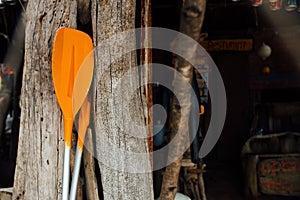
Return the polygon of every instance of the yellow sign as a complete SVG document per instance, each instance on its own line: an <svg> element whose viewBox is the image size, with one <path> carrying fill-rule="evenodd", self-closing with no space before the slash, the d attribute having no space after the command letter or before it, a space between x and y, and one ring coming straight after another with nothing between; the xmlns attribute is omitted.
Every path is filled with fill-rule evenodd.
<svg viewBox="0 0 300 200"><path fill-rule="evenodd" d="M251 51L253 48L253 40L251 39L228 39L224 40L206 40L199 43L208 51Z"/></svg>

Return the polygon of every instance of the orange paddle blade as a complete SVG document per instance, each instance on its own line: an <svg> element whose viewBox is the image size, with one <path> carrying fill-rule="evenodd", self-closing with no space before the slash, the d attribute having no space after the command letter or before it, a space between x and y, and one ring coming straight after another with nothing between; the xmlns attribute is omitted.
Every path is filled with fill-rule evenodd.
<svg viewBox="0 0 300 200"><path fill-rule="evenodd" d="M92 51L86 58L83 62L79 70L78 70L76 78L74 83L73 94L73 101L72 99L73 105L73 116L75 119L75 116L84 102L88 94L92 81L93 77L94 65L94 52Z"/></svg>
<svg viewBox="0 0 300 200"><path fill-rule="evenodd" d="M78 70L86 57L93 49L91 38L86 34L80 31L74 29L68 28L60 28L56 34L53 50L52 59L52 69L53 81L56 94L58 101L64 115L71 118L73 117L72 112L72 97L74 81Z"/></svg>
<svg viewBox="0 0 300 200"><path fill-rule="evenodd" d="M78 125L78 145L81 149L83 146L84 140L87 128L89 124L90 120L90 105L91 105L89 100L87 96L80 110Z"/></svg>
<svg viewBox="0 0 300 200"><path fill-rule="evenodd" d="M62 111L64 116L65 128L65 142L70 143L71 139L71 134L73 122L72 103L73 90L74 82L78 70L86 56L91 52L93 48L92 41L88 35L80 31L74 29L68 28L61 28L57 31L54 43L52 57L52 73L54 86L58 102Z"/></svg>

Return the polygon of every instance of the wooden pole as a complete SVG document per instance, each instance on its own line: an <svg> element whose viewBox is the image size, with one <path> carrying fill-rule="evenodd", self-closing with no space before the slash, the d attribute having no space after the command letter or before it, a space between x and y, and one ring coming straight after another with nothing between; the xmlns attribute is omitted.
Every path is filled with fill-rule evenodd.
<svg viewBox="0 0 300 200"><path fill-rule="evenodd" d="M204 17L206 2L205 0L185 0L181 13L180 30L183 33L197 41L199 41L200 37L200 33ZM191 101L191 91L186 90L179 84L173 86L180 91L177 97L184 101L179 105L177 101L173 98L171 101L171 125L170 123L171 131L171 141L178 131L179 127L183 126L180 124L188 124L189 117L190 113ZM167 165L163 178L161 194L161 200L173 200L175 196L178 189L178 179L182 161L182 156L168 166ZM175 58L175 69L182 74L190 84L192 80L193 70L193 66L181 57L177 56ZM187 126L183 128L184 133L176 145L179 148L173 148L172 151L182 151L183 144L187 142L189 137L189 129ZM191 48L187 45L186 49L193 56L195 49ZM168 160L174 160L170 156L175 154L169 152ZM175 40L172 45L178 45Z"/></svg>
<svg viewBox="0 0 300 200"><path fill-rule="evenodd" d="M132 122L145 125L145 117L144 107L146 101L141 93L143 91L136 90L140 80L136 70L137 60L137 55L135 51L126 53L125 49L115 48L121 45L122 41L112 40L107 47L107 51L111 57L106 57L98 51L95 52L96 60L95 76L99 77L100 81L96 83L95 107L95 111L96 150L96 154L99 159L98 163L101 171L101 177L103 188L103 193L104 199L153 199L152 175L150 172L140 173L132 173L126 169L134 169L131 163L127 163L129 159L126 155L127 152L137 152L147 155L149 152L147 138L141 138L133 137L132 134L146 135L146 128L138 132L131 123ZM94 14L92 16L94 40L96 45L101 45L102 41L122 32L128 30L135 28L135 22L136 0L118 0L102 1L94 0L92 8ZM127 79L122 79L125 73L132 69L133 74ZM135 93L130 99L130 103L125 102L127 101L130 89L134 89ZM111 59L117 53L123 55L113 63ZM135 46L136 41L126 40L125 43L130 46ZM145 162L145 168L150 168L150 160ZM105 62L110 61L109 69L106 69ZM124 112L124 107L128 108L129 112ZM120 84L118 88L113 86ZM108 153L114 156L107 156ZM117 170L118 166L122 170ZM104 136L107 141L103 140ZM136 35L132 35L134 39ZM120 151L120 153L115 152Z"/></svg>
<svg viewBox="0 0 300 200"><path fill-rule="evenodd" d="M57 29L62 26L71 27L76 27L77 3L73 0L62 0L46 1L37 0L33 1L29 1L26 10L25 52L22 85L22 92L20 102L21 111L17 161L15 171L13 194L13 199L61 199L62 183L63 150L64 148L62 118L61 114L54 91L51 72L51 53L54 37Z"/></svg>
<svg viewBox="0 0 300 200"><path fill-rule="evenodd" d="M153 140L152 136L153 128L153 120L152 116L153 114L150 109L151 108L153 104L152 95L152 86L147 84L152 80L152 71L151 67L152 59L152 49L150 48L145 48L145 46L150 46L151 48L152 41L151 36L151 32L147 31L143 28L152 26L151 4L151 0L142 0L141 9L141 29L142 27L141 36L141 51L140 55L141 65L145 65L146 66L142 72L143 73L144 73L143 79L144 77L143 82L145 85L143 88L143 93L144 97L147 101L146 104L147 104L144 109L146 112L147 128L148 134L148 138L149 152L153 152ZM151 156L151 163L153 162L153 158Z"/></svg>

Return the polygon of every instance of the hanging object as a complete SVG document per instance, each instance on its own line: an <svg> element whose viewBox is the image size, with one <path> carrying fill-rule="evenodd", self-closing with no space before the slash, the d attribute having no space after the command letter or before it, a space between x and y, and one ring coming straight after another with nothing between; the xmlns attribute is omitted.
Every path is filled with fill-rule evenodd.
<svg viewBox="0 0 300 200"><path fill-rule="evenodd" d="M252 0L252 6L256 7L262 5L263 0Z"/></svg>
<svg viewBox="0 0 300 200"><path fill-rule="evenodd" d="M16 0L6 0L6 3L9 5L15 5L16 4Z"/></svg>
<svg viewBox="0 0 300 200"><path fill-rule="evenodd" d="M263 42L261 46L258 50L257 53L260 58L262 58L262 60L266 60L271 54L271 47Z"/></svg>
<svg viewBox="0 0 300 200"><path fill-rule="evenodd" d="M270 66L267 65L262 68L262 73L265 75L269 75L271 72Z"/></svg>
<svg viewBox="0 0 300 200"><path fill-rule="evenodd" d="M271 0L273 1L270 0L270 9L274 11L281 9L282 0Z"/></svg>
<svg viewBox="0 0 300 200"><path fill-rule="evenodd" d="M5 8L5 2L2 0L0 0L0 10Z"/></svg>
<svg viewBox="0 0 300 200"><path fill-rule="evenodd" d="M288 11L295 11L293 10L297 9L297 0L286 0L285 6L285 10Z"/></svg>

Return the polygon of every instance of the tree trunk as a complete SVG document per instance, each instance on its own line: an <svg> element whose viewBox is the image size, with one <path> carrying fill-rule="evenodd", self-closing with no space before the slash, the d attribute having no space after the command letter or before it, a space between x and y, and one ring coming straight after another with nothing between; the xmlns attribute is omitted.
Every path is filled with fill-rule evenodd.
<svg viewBox="0 0 300 200"><path fill-rule="evenodd" d="M76 0L57 0L47 1L33 0L28 3L26 14L26 18L27 22L25 40L25 59L22 88L21 101L21 118L19 136L19 144L14 183L13 199L60 199L61 194L63 157L64 145L62 127L62 116L56 99L52 82L51 67L51 59L53 42L56 30L61 26L76 27Z"/></svg>
<svg viewBox="0 0 300 200"><path fill-rule="evenodd" d="M183 126L184 124L188 124L190 114L191 106L191 91L187 90L179 84L173 86L179 91L177 98L183 100L180 106L177 101L173 98L171 102L171 140L174 138L176 133L178 133L179 127L184 127L183 134L180 135L180 141L175 145L179 148L172 148L172 151L182 152L183 144L187 142L189 138L189 126ZM199 42L200 37L200 33L204 17L206 1L204 0L185 0L184 3L181 14L180 31L190 37ZM161 200L173 200L175 197L177 191L178 179L182 161L182 156L168 166L163 176L163 180L161 194ZM193 66L184 59L176 55L175 62L175 66L176 70L182 74L187 81L191 84L193 75ZM191 56L195 55L195 48L194 48L188 44L183 44L187 46L181 47L186 49L190 52L189 55ZM168 159L173 160L170 156L175 155L180 155L174 152L170 152ZM175 40L172 45L178 45Z"/></svg>
<svg viewBox="0 0 300 200"><path fill-rule="evenodd" d="M136 65L136 51L125 53L124 49L118 47L123 41L117 40L110 43L103 53L102 47L96 51L97 68L96 77L96 102L95 106L96 116L95 122L96 138L96 150L100 168L104 195L104 199L124 199L128 200L139 199L153 199L152 180L152 176L151 172L134 173L134 161L135 157L128 157L126 153L131 152L144 153L148 160L145 163L145 170L151 168L147 140L147 131L145 126L141 131L134 128L133 124L145 125L147 117L143 109L146 104L141 91L137 86L139 82L139 78L137 69L133 69ZM99 1L95 0L92 4L94 41L97 46L103 44L102 40L110 38L115 34L135 27L135 0L115 0ZM120 85L117 85L118 81L123 78L125 73L132 68L133 73L129 77L129 79L122 79ZM112 61L110 57L114 57L113 56L124 53L120 58L106 67L105 63ZM129 41L125 41L126 45L133 46L136 42ZM134 137L134 135L145 136L142 138ZM129 93L135 91L131 97ZM128 107L129 112L125 111ZM132 163L128 162L131 158ZM108 56L105 57L106 52Z"/></svg>

